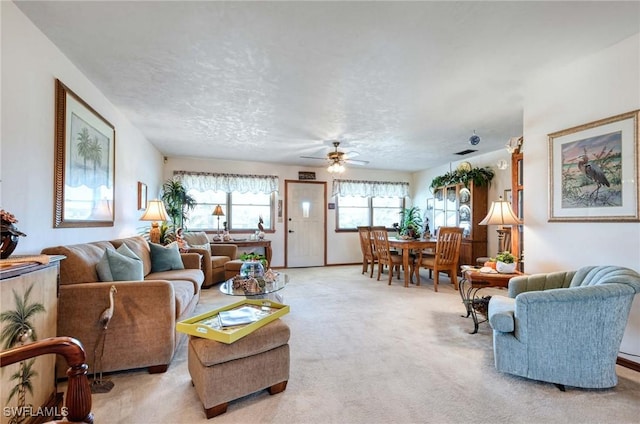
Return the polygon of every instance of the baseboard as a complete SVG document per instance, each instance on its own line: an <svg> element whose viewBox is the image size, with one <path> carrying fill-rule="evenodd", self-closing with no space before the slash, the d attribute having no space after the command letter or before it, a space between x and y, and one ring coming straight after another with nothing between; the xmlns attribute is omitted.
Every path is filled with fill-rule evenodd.
<svg viewBox="0 0 640 424"><path fill-rule="evenodd" d="M631 369L635 371L640 372L640 363L632 361L628 359L621 357L617 357L617 359L616 363L621 366Z"/></svg>

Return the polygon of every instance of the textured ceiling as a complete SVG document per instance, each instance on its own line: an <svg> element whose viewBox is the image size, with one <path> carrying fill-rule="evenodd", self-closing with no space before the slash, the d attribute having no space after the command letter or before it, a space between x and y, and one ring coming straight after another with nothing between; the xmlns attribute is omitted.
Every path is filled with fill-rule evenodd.
<svg viewBox="0 0 640 424"><path fill-rule="evenodd" d="M357 159L369 161L368 168L415 171L461 159L453 153L472 147L468 141L474 130L481 138L476 155L502 148L510 137L522 135L523 83L539 69L558 66L605 48L640 31L640 2L395 2L174 2L16 1L18 6L79 68L165 155L229 159L244 159L313 166L324 164L301 156L323 156L333 148L330 140L339 139L346 150L359 152Z"/></svg>

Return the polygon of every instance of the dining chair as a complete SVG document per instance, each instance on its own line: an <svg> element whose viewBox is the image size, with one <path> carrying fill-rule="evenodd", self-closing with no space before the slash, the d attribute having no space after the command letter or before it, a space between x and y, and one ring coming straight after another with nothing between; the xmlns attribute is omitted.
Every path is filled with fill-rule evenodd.
<svg viewBox="0 0 640 424"><path fill-rule="evenodd" d="M370 274L370 278L374 277L373 276L374 266L377 261L377 257L373 246L373 242L371 234L371 226L357 226L358 230L360 239L360 244L363 257L363 262L362 275L371 267Z"/></svg>
<svg viewBox="0 0 640 424"><path fill-rule="evenodd" d="M397 270L397 278L400 279L400 270L402 266L402 256L392 254L389 246L387 229L383 226L375 226L371 228L371 237L373 240L375 252L378 260L378 271L377 280L379 280L384 266L388 266L389 272L388 271L389 276L388 283L390 286L394 270Z"/></svg>
<svg viewBox="0 0 640 424"><path fill-rule="evenodd" d="M448 274L453 285L456 290L458 289L457 280L458 265L463 229L458 227L439 227L436 239L436 249L434 255L423 254L423 252L418 252L418 254L414 269L417 279L417 285L420 285L420 276L419 271L421 267L429 269L429 277L434 279L434 291L438 292L439 275L441 271ZM435 274L432 278L432 272Z"/></svg>

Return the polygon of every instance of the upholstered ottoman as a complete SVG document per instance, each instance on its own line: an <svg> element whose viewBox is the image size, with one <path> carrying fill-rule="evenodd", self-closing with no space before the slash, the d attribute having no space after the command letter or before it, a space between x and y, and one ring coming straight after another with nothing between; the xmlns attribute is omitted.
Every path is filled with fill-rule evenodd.
<svg viewBox="0 0 640 424"><path fill-rule="evenodd" d="M193 384L205 410L206 417L211 418L226 412L228 402L261 390L268 388L271 395L284 391L288 382L290 361L289 346L290 329L283 321L277 319L231 344L227 344L199 337L190 336L188 350L188 368Z"/></svg>
<svg viewBox="0 0 640 424"><path fill-rule="evenodd" d="M225 279L227 280L232 278L240 274L240 269L243 263L243 261L239 259L235 259L229 261L224 264L225 275Z"/></svg>

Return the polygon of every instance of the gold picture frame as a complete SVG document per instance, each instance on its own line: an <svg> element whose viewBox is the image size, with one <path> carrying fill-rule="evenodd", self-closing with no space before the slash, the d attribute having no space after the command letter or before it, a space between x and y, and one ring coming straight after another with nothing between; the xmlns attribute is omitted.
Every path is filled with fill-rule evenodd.
<svg viewBox="0 0 640 424"><path fill-rule="evenodd" d="M138 210L145 210L147 205L147 186L145 183L138 181L138 197L137 206Z"/></svg>
<svg viewBox="0 0 640 424"><path fill-rule="evenodd" d="M549 222L636 222L640 220L640 213L638 199L640 195L638 167L638 141L640 110L636 110L549 134L549 171L550 184L549 207Z"/></svg>
<svg viewBox="0 0 640 424"><path fill-rule="evenodd" d="M115 174L115 127L60 81L56 79L55 86L56 105L55 110L54 208L54 228L83 227L95 227L114 226Z"/></svg>

